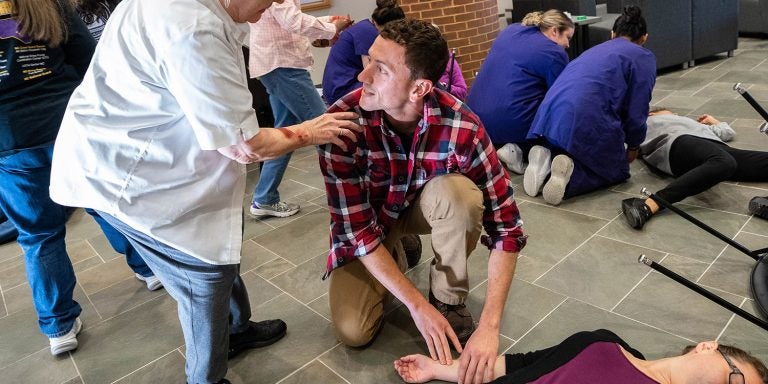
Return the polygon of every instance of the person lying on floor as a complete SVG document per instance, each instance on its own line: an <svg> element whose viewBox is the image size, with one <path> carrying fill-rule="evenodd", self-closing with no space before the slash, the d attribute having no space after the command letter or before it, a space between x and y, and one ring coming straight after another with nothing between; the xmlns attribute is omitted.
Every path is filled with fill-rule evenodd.
<svg viewBox="0 0 768 384"><path fill-rule="evenodd" d="M483 382L491 382L501 384L525 383L548 384L564 383L571 384L594 383L611 384L615 383L652 384L658 383L669 384L697 383L702 384L750 384L765 383L768 378L768 370L760 360L738 348L719 344L715 341L702 342L685 348L681 355L657 360L646 360L641 353L631 347L611 331L601 329L596 331L575 333L558 345L539 351L498 356L495 362L494 377L483 378ZM441 380L449 382L467 382L467 378L458 377L458 360L449 365L444 365L424 355L417 354L402 357L394 362L395 369L404 381L410 383L422 383L432 380Z"/></svg>
<svg viewBox="0 0 768 384"><path fill-rule="evenodd" d="M640 153L645 162L662 172L677 177L671 183L654 194L671 204L707 190L717 184L725 180L755 182L768 181L768 152L755 151L733 148L724 143L733 139L735 132L726 122L722 122L709 115L702 115L696 120L683 116L679 116L664 108L654 108L649 114L647 121L647 133L645 141L640 145ZM661 209L658 203L651 198L630 198L622 201L622 210L629 225L636 229L641 229L650 218Z"/></svg>

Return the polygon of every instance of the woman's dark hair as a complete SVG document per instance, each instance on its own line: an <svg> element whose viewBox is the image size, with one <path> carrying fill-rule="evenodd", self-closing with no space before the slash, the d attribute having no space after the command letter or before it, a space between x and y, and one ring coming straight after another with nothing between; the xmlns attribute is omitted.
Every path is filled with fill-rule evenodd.
<svg viewBox="0 0 768 384"><path fill-rule="evenodd" d="M629 5L624 7L622 14L617 18L613 26L612 30L617 37L628 37L631 41L635 42L647 34L647 29L646 20L643 18L641 9L638 7L633 5Z"/></svg>
<svg viewBox="0 0 768 384"><path fill-rule="evenodd" d="M373 12L371 17L378 27L382 27L388 22L405 18L405 14L402 8L397 4L397 0L376 0L377 8Z"/></svg>
<svg viewBox="0 0 768 384"><path fill-rule="evenodd" d="M725 355L737 360L742 363L752 366L757 372L763 383L768 383L768 370L762 361L742 349L732 346L719 344L717 348L719 350ZM682 354L686 354L697 347L693 345L689 345L684 348Z"/></svg>
<svg viewBox="0 0 768 384"><path fill-rule="evenodd" d="M381 38L393 41L405 48L405 64L409 68L412 81L421 78L429 80L436 84L445 70L448 60L448 46L446 41L439 30L430 23L422 20L402 19L385 24L380 34Z"/></svg>

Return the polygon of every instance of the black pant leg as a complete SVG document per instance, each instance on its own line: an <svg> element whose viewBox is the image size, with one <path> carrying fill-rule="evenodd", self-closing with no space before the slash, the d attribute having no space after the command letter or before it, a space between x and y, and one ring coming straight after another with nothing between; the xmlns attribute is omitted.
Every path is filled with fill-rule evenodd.
<svg viewBox="0 0 768 384"><path fill-rule="evenodd" d="M730 180L734 181L757 182L768 182L768 152L738 149L737 148L727 147L728 153L736 160L737 166L736 171Z"/></svg>
<svg viewBox="0 0 768 384"><path fill-rule="evenodd" d="M704 191L722 181L729 180L736 172L738 167L736 159L729 153L729 147L723 143L694 136L684 135L679 137L673 142L670 153L670 164L673 173L677 178L666 187L655 194L672 204Z"/></svg>

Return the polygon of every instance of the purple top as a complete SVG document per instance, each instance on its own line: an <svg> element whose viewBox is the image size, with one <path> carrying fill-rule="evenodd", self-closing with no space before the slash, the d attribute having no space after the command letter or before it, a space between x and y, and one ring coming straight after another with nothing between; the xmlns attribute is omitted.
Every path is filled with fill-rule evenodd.
<svg viewBox="0 0 768 384"><path fill-rule="evenodd" d="M379 32L370 20L366 19L354 24L340 33L338 41L331 47L322 79L323 95L328 105L332 105L337 100L351 91L360 87L361 83L357 80L357 76L363 71L362 56L367 56L368 52Z"/></svg>
<svg viewBox="0 0 768 384"><path fill-rule="evenodd" d="M466 83L457 60L451 60L452 53L450 54L448 63L445 71L439 80L440 83L445 84L451 84L450 89L445 89L451 94L462 101L465 100L468 92Z"/></svg>
<svg viewBox="0 0 768 384"><path fill-rule="evenodd" d="M582 351L574 358L564 365L530 383L533 384L591 384L595 383L610 384L659 384L640 371L629 362L621 350L619 345L611 342L597 342L590 345Z"/></svg>

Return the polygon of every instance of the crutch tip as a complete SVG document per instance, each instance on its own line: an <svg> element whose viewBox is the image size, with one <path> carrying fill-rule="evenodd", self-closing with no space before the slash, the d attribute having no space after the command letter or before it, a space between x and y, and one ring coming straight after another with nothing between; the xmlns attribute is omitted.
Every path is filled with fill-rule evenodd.
<svg viewBox="0 0 768 384"><path fill-rule="evenodd" d="M645 254L641 254L638 258L638 263L646 264L646 265L650 266L652 262Z"/></svg>

